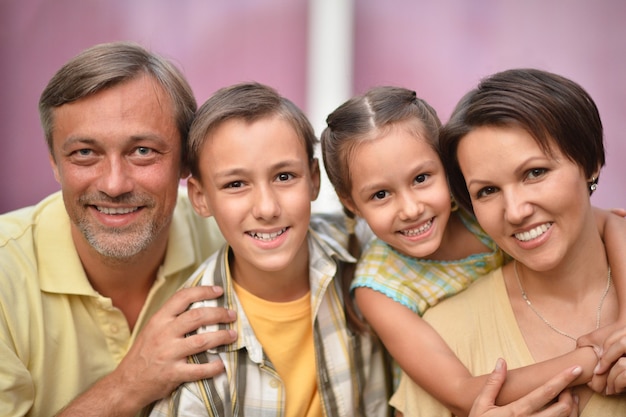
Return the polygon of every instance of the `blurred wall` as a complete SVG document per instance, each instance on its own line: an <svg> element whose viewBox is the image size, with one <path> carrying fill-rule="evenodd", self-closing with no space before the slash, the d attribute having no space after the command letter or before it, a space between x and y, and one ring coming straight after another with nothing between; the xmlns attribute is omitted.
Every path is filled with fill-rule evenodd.
<svg viewBox="0 0 626 417"><path fill-rule="evenodd" d="M272 85L306 111L307 60L307 0L132 0L1 0L0 9L0 213L36 202L49 193L59 188L52 175L37 112L38 98L47 81L62 64L83 49L96 43L125 39L136 41L175 61L186 73L200 104L217 88L237 82L255 80ZM420 0L354 0L353 92L359 93L374 85L391 84L412 88L435 107L445 123L458 99L484 76L506 68L532 66L559 73L575 80L588 90L598 104L604 123L608 159L593 204L603 207L626 207L626 142L621 138L626 129L626 24L626 2L607 0L600 1L568 0L505 2L498 0L450 0L443 2Z"/></svg>
<svg viewBox="0 0 626 417"><path fill-rule="evenodd" d="M254 80L272 85L303 108L305 101L307 6L306 0L236 0L230 1L200 0L0 0L0 42L2 55L0 74L0 213L36 202L59 187L55 181L48 160L47 148L39 122L37 106L40 94L50 78L67 60L93 44L118 40L135 41L173 60L186 74L200 104L220 87L238 82Z"/></svg>
<svg viewBox="0 0 626 417"><path fill-rule="evenodd" d="M406 0L383 2L372 0L357 0L354 69L355 93L379 84L396 84L413 89L437 109L442 120L447 121L457 101L483 77L495 72L514 67L534 67L561 74L581 84L590 94L598 106L604 126L607 163L601 174L598 191L593 195L592 203L600 207L626 207L626 23L626 2L619 0L588 1L584 0L537 0L515 1L483 0L466 1L458 0L437 2Z"/></svg>

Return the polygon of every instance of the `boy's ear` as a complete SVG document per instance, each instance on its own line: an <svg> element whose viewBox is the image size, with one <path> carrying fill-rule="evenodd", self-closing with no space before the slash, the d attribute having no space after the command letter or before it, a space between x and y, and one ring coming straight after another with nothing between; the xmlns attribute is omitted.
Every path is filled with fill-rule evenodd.
<svg viewBox="0 0 626 417"><path fill-rule="evenodd" d="M316 200L319 194L321 183L321 176L320 171L319 162L317 158L313 158L310 164L311 180L311 201Z"/></svg>
<svg viewBox="0 0 626 417"><path fill-rule="evenodd" d="M203 191L202 186L199 180L194 177L190 177L187 181L187 190L189 199L195 211L200 215L204 217L208 217L212 216L212 210L210 206L208 199Z"/></svg>

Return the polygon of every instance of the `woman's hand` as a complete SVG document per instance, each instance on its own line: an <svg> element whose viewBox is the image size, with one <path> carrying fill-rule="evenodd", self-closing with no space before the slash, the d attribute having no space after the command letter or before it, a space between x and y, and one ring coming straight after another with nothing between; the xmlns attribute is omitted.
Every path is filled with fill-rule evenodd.
<svg viewBox="0 0 626 417"><path fill-rule="evenodd" d="M572 395L570 389L564 389L583 371L579 366L573 367L561 372L541 386L525 396L505 406L499 407L495 405L496 398L506 378L506 363L503 359L499 359L494 370L488 379L480 394L476 399L468 417L525 417L529 416L540 417L578 417L578 407L576 399ZM557 398L556 402L547 406L551 402Z"/></svg>

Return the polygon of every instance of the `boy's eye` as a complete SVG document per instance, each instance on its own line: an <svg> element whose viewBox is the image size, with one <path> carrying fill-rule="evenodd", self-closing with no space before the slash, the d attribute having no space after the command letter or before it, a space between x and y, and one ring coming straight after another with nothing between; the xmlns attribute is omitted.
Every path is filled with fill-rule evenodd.
<svg viewBox="0 0 626 417"><path fill-rule="evenodd" d="M234 181L227 184L226 184L225 188L239 188L243 186L243 182L241 181Z"/></svg>
<svg viewBox="0 0 626 417"><path fill-rule="evenodd" d="M276 176L277 180L282 182L287 181L293 178L294 177L292 174L288 173L281 173Z"/></svg>
<svg viewBox="0 0 626 417"><path fill-rule="evenodd" d="M387 191L383 190L377 192L372 195L372 199L377 200L381 200L388 196L389 193Z"/></svg>

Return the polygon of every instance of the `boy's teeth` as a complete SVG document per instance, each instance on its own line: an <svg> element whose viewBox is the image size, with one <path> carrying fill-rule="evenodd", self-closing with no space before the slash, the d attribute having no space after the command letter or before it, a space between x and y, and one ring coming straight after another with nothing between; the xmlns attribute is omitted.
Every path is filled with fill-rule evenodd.
<svg viewBox="0 0 626 417"><path fill-rule="evenodd" d="M516 233L514 236L519 240L525 242L534 239L543 234L551 227L552 223L546 223L528 231L520 233Z"/></svg>
<svg viewBox="0 0 626 417"><path fill-rule="evenodd" d="M111 208L96 206L97 210L102 213L111 215L118 214L125 214L133 212L137 210L137 208L136 207L130 208Z"/></svg>
<svg viewBox="0 0 626 417"><path fill-rule="evenodd" d="M267 241L272 240L281 235L285 232L286 229L281 229L281 230L277 232L267 233L260 233L256 232L252 233L250 235L256 239Z"/></svg>
<svg viewBox="0 0 626 417"><path fill-rule="evenodd" d="M432 219L431 219L418 228L409 230L405 230L400 233L404 234L406 236L415 236L423 233L429 229L432 225Z"/></svg>

